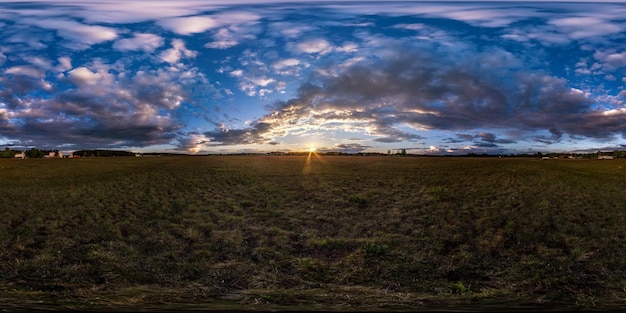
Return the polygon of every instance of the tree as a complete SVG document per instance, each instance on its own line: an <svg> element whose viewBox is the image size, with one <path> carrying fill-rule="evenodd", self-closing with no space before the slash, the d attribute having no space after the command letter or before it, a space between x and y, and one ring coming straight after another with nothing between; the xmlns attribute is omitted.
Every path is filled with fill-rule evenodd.
<svg viewBox="0 0 626 313"><path fill-rule="evenodd" d="M0 152L0 158L12 158L14 157L14 153L15 152L11 151L7 146L4 151Z"/></svg>
<svg viewBox="0 0 626 313"><path fill-rule="evenodd" d="M31 149L26 151L26 157L31 158L43 158L44 156L44 152L40 150L35 148L31 148Z"/></svg>

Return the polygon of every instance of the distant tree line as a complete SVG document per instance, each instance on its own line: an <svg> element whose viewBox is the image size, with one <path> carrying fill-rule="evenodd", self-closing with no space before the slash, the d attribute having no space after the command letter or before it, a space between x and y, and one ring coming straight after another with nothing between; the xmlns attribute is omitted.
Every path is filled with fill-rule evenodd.
<svg viewBox="0 0 626 313"><path fill-rule="evenodd" d="M481 153L483 154L470 153L463 155L456 155L456 157L505 157L528 158L541 158L545 157L556 158L567 158L596 159L600 156L612 156L615 158L626 158L626 151L622 150L614 150L612 151L598 151L594 153L543 153L539 152L533 153L505 154L493 154ZM115 150L89 149L84 149L73 152L73 156L84 157L118 157L135 156L135 153L127 151ZM433 156L429 155L408 154L405 149L398 149L394 151L388 150L386 154L375 152L359 152L355 153L337 152L319 152L320 155L339 155L378 156L388 155L403 156ZM32 148L24 151L27 158L43 158L53 152L55 156L59 156L59 150L41 150L36 148ZM0 152L0 158L12 158L17 154L22 152L22 150L12 150L7 147ZM275 155L308 155L310 152L272 152L266 154ZM175 153L142 153L142 156L151 156L184 155ZM260 155L260 153L240 153L235 155Z"/></svg>
<svg viewBox="0 0 626 313"><path fill-rule="evenodd" d="M73 152L74 156L87 157L116 157L131 156L135 156L135 153L130 152L126 151L112 150L102 150L96 149L98 150L81 150Z"/></svg>
<svg viewBox="0 0 626 313"><path fill-rule="evenodd" d="M0 154L0 158L13 158L15 154L15 152L11 150L8 147L3 150L5 151L1 151Z"/></svg>
<svg viewBox="0 0 626 313"><path fill-rule="evenodd" d="M95 150L81 150L73 152L73 156L86 157L107 157L130 156L135 156L135 154L131 152L126 151L110 150L103 150L97 149ZM36 148L32 148L24 151L26 158L43 158L53 152L55 157L59 156L59 150L41 150ZM22 153L22 150L12 150L7 147L4 150L0 151L0 158L14 158L16 154Z"/></svg>
<svg viewBox="0 0 626 313"><path fill-rule="evenodd" d="M596 159L600 156L612 156L615 158L626 158L626 151L618 150L614 150L612 151L599 151L592 153L543 153L539 152L532 154L515 154L503 155L501 156L514 157L539 158L545 157L554 158L566 158L570 157L582 159ZM485 154L481 155L471 154L466 155L469 156L493 156L491 155L487 155Z"/></svg>
<svg viewBox="0 0 626 313"><path fill-rule="evenodd" d="M50 152L54 152L56 156L58 152L58 150L40 150L36 148L31 148L31 149L24 151L26 157L29 158L42 158L46 155L49 155ZM0 158L12 158L17 154L23 152L20 150L21 151L12 150L7 147L4 149L5 150L0 152Z"/></svg>

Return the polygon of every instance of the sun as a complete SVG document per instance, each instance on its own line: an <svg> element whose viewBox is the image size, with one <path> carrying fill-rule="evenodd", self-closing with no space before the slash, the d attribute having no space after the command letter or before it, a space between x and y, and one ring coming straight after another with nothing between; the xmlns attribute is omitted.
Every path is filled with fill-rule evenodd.
<svg viewBox="0 0 626 313"><path fill-rule="evenodd" d="M307 151L312 153L315 152L316 152L317 148L313 146L311 146L307 148Z"/></svg>

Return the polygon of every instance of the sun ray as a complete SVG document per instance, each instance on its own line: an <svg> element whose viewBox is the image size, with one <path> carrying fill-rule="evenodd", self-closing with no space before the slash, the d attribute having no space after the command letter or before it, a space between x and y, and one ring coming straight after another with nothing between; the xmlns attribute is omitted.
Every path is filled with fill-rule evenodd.
<svg viewBox="0 0 626 313"><path fill-rule="evenodd" d="M319 164L323 163L323 162L320 156L317 152L317 148L314 146L310 146L305 150L308 152L302 172L304 173L302 174L310 174L313 168L313 164L312 160L313 160L312 156L315 157L316 163Z"/></svg>

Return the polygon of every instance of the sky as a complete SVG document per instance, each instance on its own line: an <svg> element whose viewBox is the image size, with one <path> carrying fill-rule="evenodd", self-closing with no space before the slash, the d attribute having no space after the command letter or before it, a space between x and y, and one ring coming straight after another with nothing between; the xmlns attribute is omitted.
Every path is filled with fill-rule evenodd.
<svg viewBox="0 0 626 313"><path fill-rule="evenodd" d="M626 149L626 2L489 2L240 1L50 1L0 2L0 145L17 150L33 147L54 150L109 149L139 152L165 152L194 154L316 150L355 153L405 150L409 153L462 155L470 153L508 154L546 152L593 152L599 150Z"/></svg>

